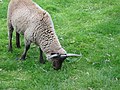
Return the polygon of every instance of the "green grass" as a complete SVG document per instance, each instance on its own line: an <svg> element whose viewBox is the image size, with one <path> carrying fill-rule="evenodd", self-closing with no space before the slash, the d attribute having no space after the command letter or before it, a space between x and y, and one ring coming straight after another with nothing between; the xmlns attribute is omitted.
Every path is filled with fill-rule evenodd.
<svg viewBox="0 0 120 90"><path fill-rule="evenodd" d="M35 0L39 5L50 13L52 17L55 26L56 32L62 45L67 52L76 53L81 53L83 54L82 58L69 58L65 61L61 70L57 71L53 70L51 63L47 62L43 65L39 63L39 51L37 46L32 43L31 48L28 53L26 61L18 61L15 59L19 57L23 51L24 47L23 35L21 39L22 49L17 49L15 45L15 33L13 39L13 53L7 52L8 46L7 23L6 25L7 20L6 16L7 14L7 10L8 0L2 0L5 2L0 4L0 90L119 90L120 88L120 1L118 0Z"/></svg>

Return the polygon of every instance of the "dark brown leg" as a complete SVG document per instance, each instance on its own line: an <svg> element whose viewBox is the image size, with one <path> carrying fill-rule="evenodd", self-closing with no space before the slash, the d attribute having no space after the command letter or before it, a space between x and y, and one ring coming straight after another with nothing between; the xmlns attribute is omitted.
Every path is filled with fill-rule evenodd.
<svg viewBox="0 0 120 90"><path fill-rule="evenodd" d="M16 44L17 48L20 48L20 34L16 32Z"/></svg>
<svg viewBox="0 0 120 90"><path fill-rule="evenodd" d="M20 59L21 60L25 60L26 55L28 50L29 50L30 46L30 43L29 45L25 45L24 51Z"/></svg>
<svg viewBox="0 0 120 90"><path fill-rule="evenodd" d="M40 50L40 63L45 64L45 62L43 58L43 50L42 52L41 48L39 48Z"/></svg>
<svg viewBox="0 0 120 90"><path fill-rule="evenodd" d="M12 52L12 38L13 30L14 30L11 24L8 24L8 30L9 28L8 32L9 40L8 51Z"/></svg>

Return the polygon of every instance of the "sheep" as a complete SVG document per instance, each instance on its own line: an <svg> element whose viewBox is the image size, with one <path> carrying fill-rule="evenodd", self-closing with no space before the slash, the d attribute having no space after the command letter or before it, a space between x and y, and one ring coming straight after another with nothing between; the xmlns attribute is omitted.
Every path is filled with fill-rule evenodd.
<svg viewBox="0 0 120 90"><path fill-rule="evenodd" d="M67 54L67 53L62 47L55 32L53 22L51 17L49 13L43 9L41 7L31 0L10 0L8 7L8 34L9 40L8 51L12 51L12 37L13 31L15 28L16 34L16 44L17 48L20 48L20 34L23 34L24 36L24 42L25 46L24 51L20 59L21 60L25 60L28 49L29 51L30 45L31 43L35 43L38 47L39 45L40 53L40 63L45 63L44 59L43 58L43 52L44 52L48 60L52 61L53 65L53 67L55 70L59 70L61 68L62 64L62 63L67 57L74 56L80 56L82 55L72 54Z"/></svg>

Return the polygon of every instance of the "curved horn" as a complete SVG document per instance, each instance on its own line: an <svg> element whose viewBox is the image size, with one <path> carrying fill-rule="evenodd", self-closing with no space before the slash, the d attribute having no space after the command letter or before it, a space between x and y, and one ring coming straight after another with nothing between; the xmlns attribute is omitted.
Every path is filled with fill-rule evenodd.
<svg viewBox="0 0 120 90"><path fill-rule="evenodd" d="M67 57L78 57L82 56L82 54L67 54Z"/></svg>
<svg viewBox="0 0 120 90"><path fill-rule="evenodd" d="M57 54L56 54L49 56L48 59L50 59L60 56Z"/></svg>
<svg viewBox="0 0 120 90"><path fill-rule="evenodd" d="M83 55L81 54L62 54L64 55L60 55L61 58L68 57L79 57ZM60 54L55 54L50 56L49 55L48 59L51 59L59 56L59 55Z"/></svg>
<svg viewBox="0 0 120 90"><path fill-rule="evenodd" d="M82 54L78 55L80 54L64 54L66 55L61 55L61 57L78 57L82 56Z"/></svg>
<svg viewBox="0 0 120 90"><path fill-rule="evenodd" d="M59 57L63 58L66 58L67 56L67 54L64 54Z"/></svg>

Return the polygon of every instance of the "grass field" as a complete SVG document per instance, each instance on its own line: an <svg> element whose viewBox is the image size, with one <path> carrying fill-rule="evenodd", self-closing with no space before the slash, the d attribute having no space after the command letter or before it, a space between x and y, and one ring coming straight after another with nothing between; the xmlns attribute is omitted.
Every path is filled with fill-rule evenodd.
<svg viewBox="0 0 120 90"><path fill-rule="evenodd" d="M47 62L43 65L39 63L39 50L37 46L32 43L31 48L28 53L26 61L17 61L16 58L20 57L24 49L24 45L23 36L21 38L21 43L22 47L19 49L16 48L15 43L15 32L13 39L13 53L8 52L8 40L6 19L7 15L7 10L8 0L3 0L4 2L0 4L0 90L120 90L120 0L33 0L36 2L43 8L48 11L51 15L55 26L56 32L62 45L67 52L76 53L82 53L83 56L80 58L69 58L65 61L61 70L57 71L53 70L51 63Z"/></svg>

